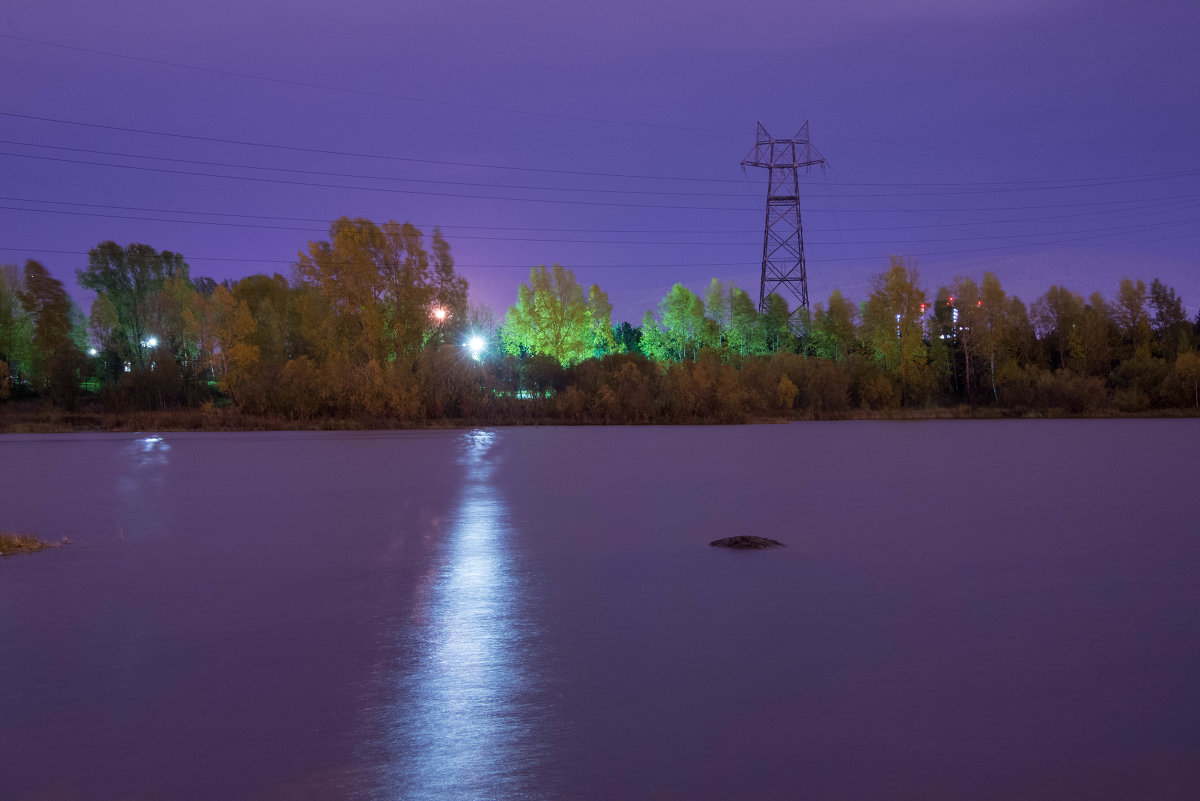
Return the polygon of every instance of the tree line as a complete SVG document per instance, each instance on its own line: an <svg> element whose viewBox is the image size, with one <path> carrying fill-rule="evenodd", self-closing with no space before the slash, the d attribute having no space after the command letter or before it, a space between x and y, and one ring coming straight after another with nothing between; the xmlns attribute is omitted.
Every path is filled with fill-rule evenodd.
<svg viewBox="0 0 1200 801"><path fill-rule="evenodd" d="M792 310L778 294L768 297L761 310L745 290L713 279L702 295L678 284L638 324L614 323L608 295L596 284L585 290L565 266L535 267L500 322L489 309L469 303L467 281L456 273L449 244L437 230L429 237L410 224L343 218L332 223L328 239L308 242L289 276L260 274L222 283L192 274L182 255L140 244L99 243L77 274L78 285L96 294L88 315L75 306L64 286L36 261L0 267L0 400L38 399L70 411L82 402L112 412L175 408L293 421L349 420L390 425L436 420L625 422L732 421L781 416L839 417L865 410L970 406L1004 413L1073 414L1200 408L1200 315L1189 321L1180 297L1163 282L1122 279L1111 299L1052 286L1029 306L1004 290L994 273L962 278L927 295L914 263L895 258L857 305L837 291L811 309Z"/></svg>

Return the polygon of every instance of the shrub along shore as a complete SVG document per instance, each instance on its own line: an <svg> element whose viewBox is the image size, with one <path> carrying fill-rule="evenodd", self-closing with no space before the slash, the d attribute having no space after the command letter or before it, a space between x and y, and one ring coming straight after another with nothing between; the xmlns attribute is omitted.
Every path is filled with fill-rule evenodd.
<svg viewBox="0 0 1200 801"><path fill-rule="evenodd" d="M709 417L628 420L609 417L565 417L557 413L478 417L408 420L392 417L324 417L296 418L248 414L233 406L154 410L106 411L99 402L84 403L73 413L36 401L0 407L0 434L38 434L84 432L184 432L388 430L427 430L506 426L584 425L705 425L778 424L800 421L876 421L1144 418L1200 418L1200 410L1193 408L1172 408L1133 412L1108 407L1076 412L1063 408L1014 410L992 407L966 406L874 409L852 408L833 413L791 412L784 414L745 415L732 420ZM553 411L553 403L541 407Z"/></svg>

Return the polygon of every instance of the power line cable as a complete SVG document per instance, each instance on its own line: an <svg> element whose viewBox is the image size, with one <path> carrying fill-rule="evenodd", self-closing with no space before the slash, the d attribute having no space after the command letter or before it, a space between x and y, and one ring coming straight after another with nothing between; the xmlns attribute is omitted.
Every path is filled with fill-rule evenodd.
<svg viewBox="0 0 1200 801"><path fill-rule="evenodd" d="M232 175L92 161L87 160L0 151L0 156L109 168L230 180L359 191L523 203L533 203L659 209L722 211L761 211L760 207L736 206L715 206L660 204L495 196L464 193L447 193L389 187L360 186L289 180L259 176ZM960 212L1013 209L1053 208L1110 203L1120 203L1129 201L1092 201L1085 203L1069 203L1038 206L1019 206L984 208L960 208L941 211ZM929 212L934 210L908 210L892 207L891 211ZM853 197L872 198L868 194ZM869 211L859 209L853 213Z"/></svg>
<svg viewBox="0 0 1200 801"><path fill-rule="evenodd" d="M554 174L629 179L727 183L745 184L745 179L670 176L592 171L569 170L539 167L520 167L474 162L461 162L382 154L377 154L231 139L86 122L1 111L0 116L66 125L195 141L327 155L395 161L432 165Z"/></svg>
<svg viewBox="0 0 1200 801"><path fill-rule="evenodd" d="M1029 243L922 252L897 251L887 254L859 257L822 258L820 262L850 262L885 261L892 256L923 258L935 256L972 254L1030 247ZM614 263L583 265L568 265L575 269L735 267L758 268L761 262L734 262L712 263L687 262L682 263L648 264L622 264ZM243 263L294 264L296 259L270 259L231 257L185 256L185 260ZM1114 235L1110 232L1106 234L1085 236L1051 242L1035 243L1033 247L1088 247L1077 243ZM88 251L0 246L0 251L49 254L90 255ZM1173 236L1114 243L1123 245L1142 244L1153 244L1190 238L1200 237L1200 229ZM456 262L455 266L468 269L527 269L531 264L468 264Z"/></svg>
<svg viewBox="0 0 1200 801"><path fill-rule="evenodd" d="M539 186L392 176L373 174L313 170L240 163L202 160L76 147L53 145L16 140L0 139L0 144L4 144L69 152L227 168L259 170L318 176L458 186L556 192L573 192L673 196L758 198L759 193L701 192ZM1086 179L1069 182L1063 180L1039 182L1010 182L1017 185L992 186L991 182L946 184L911 184L911 186L976 186L980 188L931 192L895 192L871 194L855 194L841 193L839 197L851 198L929 196L1038 191L1055 191L1175 179L1200 175L1200 170L1183 170L1130 176ZM908 184L884 184L847 181L840 184L826 181L825 186L851 186L856 188L870 186L908 186Z"/></svg>
<svg viewBox="0 0 1200 801"><path fill-rule="evenodd" d="M734 183L745 186L747 179L676 176L600 171L569 170L540 167L526 167L476 162L465 162L419 158L389 154L369 153L215 137L112 125L1 111L0 116L63 125L221 144L346 157L395 161L431 165L579 176L626 179L713 183ZM928 182L850 182L859 186L999 186L1044 183L1065 183L1091 181L1110 181L1121 182L1200 174L1200 170L1190 169L1181 171L1123 176L1093 177L1032 181Z"/></svg>
<svg viewBox="0 0 1200 801"><path fill-rule="evenodd" d="M757 263L740 262L702 263L688 262L684 263L623 264L612 263L584 265L574 264L569 266L573 269L644 268L723 267L754 267ZM295 264L297 259L274 259L235 257L194 256L184 255L184 261L205 261L238 263ZM90 251L0 246L0 251L65 255L90 255ZM528 269L534 262L518 264L475 264L454 262L455 268L479 269Z"/></svg>
<svg viewBox="0 0 1200 801"><path fill-rule="evenodd" d="M386 92L361 88L283 78L229 69L204 66L73 45L11 34L0 33L0 38L97 56L285 85L410 102L535 117L636 127L688 131L749 137L749 131L650 122L531 110L485 104L477 104ZM914 146L1021 147L1079 147L1175 144L1195 142L1195 135L1186 137L1086 140L1023 141L1008 139L1000 141L900 139L863 137L825 136L830 141Z"/></svg>
<svg viewBox="0 0 1200 801"><path fill-rule="evenodd" d="M1112 232L1131 230L1148 230L1169 226L1200 223L1200 218L1155 223L1036 233L1006 234L981 234L965 237L946 237L905 240L864 240L848 243L841 239L842 246L891 244L898 245L949 242L978 241L1021 238L1026 239L1101 232L1102 236ZM45 209L0 205L0 210L128 220L144 222L155 222L265 230L280 230L325 233L328 228L271 225L203 220L189 220L55 209ZM661 246L690 246L694 247L727 246L747 247L749 240L729 241L658 241L520 237L456 234L452 239L508 242ZM840 243L808 240L809 245L828 246Z"/></svg>
<svg viewBox="0 0 1200 801"><path fill-rule="evenodd" d="M945 222L927 211L907 209L887 202L876 199L867 199L867 202L871 203L905 213L911 214L916 217L922 219ZM979 232L974 230L967 224L974 226L973 222L968 221L968 224L956 221L947 225L956 229L972 235L979 235ZM843 171L839 169L839 173Z"/></svg>
<svg viewBox="0 0 1200 801"><path fill-rule="evenodd" d="M749 137L749 130L738 131L692 126L627 120L531 110L405 95L360 88L282 78L228 69L216 68L76 46L8 34L0 34L0 38L100 56L225 76L334 92L457 108L553 119L627 126L742 136Z"/></svg>
<svg viewBox="0 0 1200 801"><path fill-rule="evenodd" d="M1172 206L1177 210L1189 209L1200 203L1200 194L1136 200L1116 201L1126 204L1128 208L1111 208L1057 215L1043 215L1031 217L971 221L970 225L996 225L1054 220L1113 214L1142 214ZM761 234L761 229L714 229L583 228L456 225L434 223L412 223L419 228L524 232L595 233L624 234ZM154 207L101 204L7 196L0 196L0 201L6 202L50 204L114 210L246 219L323 223L327 231L331 217L295 217ZM842 227L831 228L811 227L807 230L821 232L838 231L852 232L902 230L918 230L936 228L958 227L960 222L917 225ZM807 210L837 213L837 208ZM894 207L897 213L912 213L902 208ZM294 230L311 230L307 228L298 228ZM850 213L862 213L862 209Z"/></svg>
<svg viewBox="0 0 1200 801"><path fill-rule="evenodd" d="M440 179L429 179L372 174L323 171L249 164L201 160L84 148L51 145L12 140L0 139L0 144L4 144L80 153L228 168L260 170L319 176L458 186L558 192L586 192L612 194L635 194L644 195L758 198L759 193L697 192L538 186L519 184L505 184L481 182L469 182Z"/></svg>
<svg viewBox="0 0 1200 801"><path fill-rule="evenodd" d="M656 204L539 198L526 198L438 192L390 187L352 186L306 181L300 181L254 176L229 175L135 165L115 164L77 159L0 151L0 156L5 156L72 164L180 175L287 185L424 196L487 200L507 202L600 206L657 209L674 209L720 211L761 211L758 207L712 206Z"/></svg>

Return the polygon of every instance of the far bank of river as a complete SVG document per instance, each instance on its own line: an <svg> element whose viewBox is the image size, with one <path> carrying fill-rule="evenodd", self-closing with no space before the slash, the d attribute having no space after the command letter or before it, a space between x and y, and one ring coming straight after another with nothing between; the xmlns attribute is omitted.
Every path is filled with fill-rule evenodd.
<svg viewBox="0 0 1200 801"><path fill-rule="evenodd" d="M324 417L292 418L246 414L233 407L189 408L114 412L86 406L72 413L36 402L0 404L0 434L161 431L296 431L435 430L517 426L640 425L590 416L572 419L547 414L481 419L443 418L416 420L387 417ZM642 425L731 425L785 423L809 420L840 421L852 420L875 421L1039 419L1167 419L1200 417L1200 408L1182 408L1130 413L1113 408L1077 414L1061 409L1015 409L962 405L949 407L869 409L861 408L825 415L748 416L736 419L698 417L675 420L656 420Z"/></svg>

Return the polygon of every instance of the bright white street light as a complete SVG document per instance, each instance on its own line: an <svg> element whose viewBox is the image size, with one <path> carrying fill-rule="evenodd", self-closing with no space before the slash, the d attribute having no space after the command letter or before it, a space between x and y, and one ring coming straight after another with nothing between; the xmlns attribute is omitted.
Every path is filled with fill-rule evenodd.
<svg viewBox="0 0 1200 801"><path fill-rule="evenodd" d="M472 358L478 361L486 348L487 344L485 339L478 335L472 335L464 346L470 351Z"/></svg>
<svg viewBox="0 0 1200 801"><path fill-rule="evenodd" d="M94 356L98 355L98 351L97 349L93 347L94 348L89 348L88 352L90 356Z"/></svg>
<svg viewBox="0 0 1200 801"><path fill-rule="evenodd" d="M145 347L154 348L158 346L158 342L157 337L151 336L146 339L144 343Z"/></svg>

